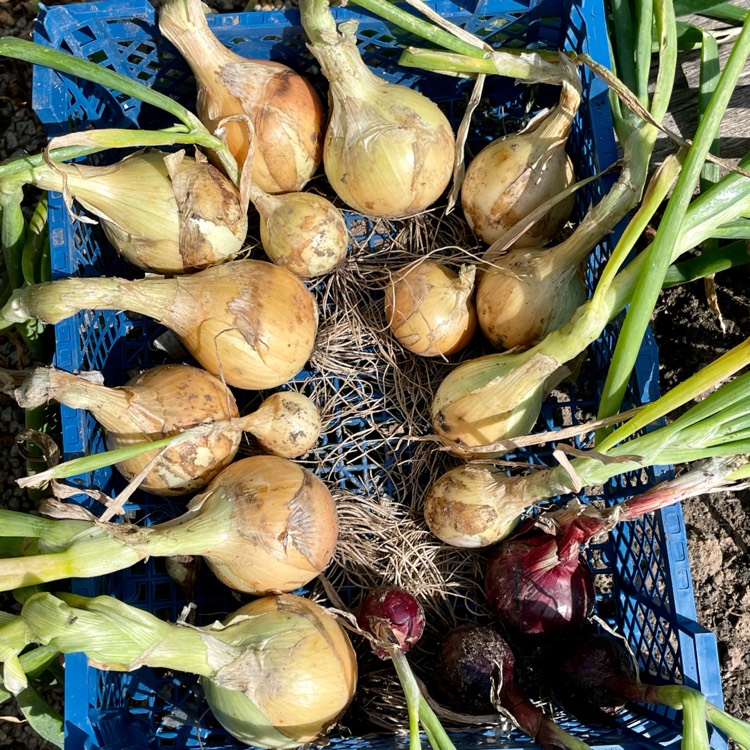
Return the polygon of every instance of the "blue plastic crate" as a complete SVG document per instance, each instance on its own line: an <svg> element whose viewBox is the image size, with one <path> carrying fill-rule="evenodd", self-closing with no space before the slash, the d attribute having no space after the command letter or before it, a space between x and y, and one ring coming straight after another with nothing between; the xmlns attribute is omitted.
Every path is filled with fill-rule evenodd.
<svg viewBox="0 0 750 750"><path fill-rule="evenodd" d="M645 672L657 680L677 680L702 689L714 703L722 703L714 635L697 625L681 510L674 506L643 521L622 525L591 555L599 585L598 612L626 634ZM81 654L66 657L66 749L221 748L239 747L211 720L194 679L143 669L128 675L90 670ZM186 65L157 32L153 7L145 0L117 0L43 9L36 30L36 40L115 69L192 105L195 90ZM607 65L608 52L602 0L442 0L430 4L435 10L493 43L582 50ZM352 492L393 491L387 470L412 450L395 431L403 405L390 397L383 373L365 372L353 380L342 375L333 387L354 402L376 397L384 406L377 418L355 417L335 421L315 455L320 474L330 483ZM162 329L149 320L120 313L85 312L56 326L56 365L69 370L101 369L109 386L123 383L131 371L164 361L166 355L152 344ZM34 68L34 107L52 136L85 127L162 126L172 124L153 109L123 95L40 68ZM283 61L309 76L323 93L326 88L308 51L296 11L214 15L210 20L220 40L240 54ZM339 19L358 17L363 55L371 66L390 80L415 86L442 104L454 123L461 117L469 83L397 67L394 49L409 37L366 14L337 9ZM98 227L72 221L58 197L51 200L50 227L53 276L138 273L115 256ZM160 561L151 561L103 579L73 581L74 589L81 594L109 594L174 620L185 602ZM617 159L605 87L584 70L584 102L569 143L580 176L593 175ZM565 726L597 748L652 748L680 743L672 713L636 706L610 727L582 726L560 716ZM554 88L520 86L495 78L488 81L484 106L478 110L470 141L473 149L527 118L530 108L555 102ZM615 329L611 327L591 349L585 373L575 386L563 384L545 404L539 428L550 429L596 411L596 396L613 348ZM65 458L103 450L102 431L85 412L61 409ZM658 357L652 337L643 347L629 397L640 404L658 397ZM468 730L453 735L458 750L486 747L525 748L534 744L516 731L507 738L485 730ZM185 505L178 499L156 499L137 493L129 506L135 516L153 524L178 514ZM612 503L638 492L669 473L666 469L615 480L602 493ZM203 621L214 619L237 605L220 586L201 593L198 604ZM364 737L332 737L333 744L370 750L407 746L402 737L368 735ZM382 226L348 212L347 223L361 242L377 243ZM78 480L114 493L124 484L117 474L105 469ZM607 185L594 182L580 193L578 212L600 197ZM589 284L610 248L606 242L591 255ZM537 463L552 462L550 451L525 451L519 458ZM304 374L312 388L316 374L314 368ZM711 742L719 750L724 742L715 733Z"/></svg>

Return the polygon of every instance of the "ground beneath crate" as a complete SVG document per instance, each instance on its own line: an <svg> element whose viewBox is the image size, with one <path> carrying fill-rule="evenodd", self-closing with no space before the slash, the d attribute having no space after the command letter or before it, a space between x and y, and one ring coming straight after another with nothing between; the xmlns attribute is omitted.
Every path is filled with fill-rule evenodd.
<svg viewBox="0 0 750 750"><path fill-rule="evenodd" d="M750 492L716 495L709 500L695 499L683 504L695 590L698 622L717 634L725 699L729 711L746 720L750 718L750 513ZM666 294L657 312L655 326L660 348L662 387L666 389L744 339L750 326L749 272L742 270L717 279L718 297L725 324L724 332L715 315L709 310L701 282ZM44 142L44 134L30 108L30 71L23 63L0 62L0 161L22 150L37 152ZM0 396L0 493L0 507L29 510L29 499L14 486L14 479L20 475L23 466L12 437L23 428L23 414ZM13 705L0 706L0 717L12 717L10 721L0 721L0 747L9 750L40 750L51 747L18 721L18 713ZM0 34L28 37L39 4L34 0L0 0ZM17 367L19 354L13 342L0 340L0 366ZM240 0L211 0L208 4L219 10L238 10L246 5ZM736 103L737 114L743 118L750 99L750 87L739 87L743 101ZM0 611L13 607L12 598L0 594ZM689 73L677 80L686 92L691 88ZM60 708L60 694L50 694L49 699ZM269 7L281 7L278 1L265 3ZM691 135L687 126L683 135Z"/></svg>

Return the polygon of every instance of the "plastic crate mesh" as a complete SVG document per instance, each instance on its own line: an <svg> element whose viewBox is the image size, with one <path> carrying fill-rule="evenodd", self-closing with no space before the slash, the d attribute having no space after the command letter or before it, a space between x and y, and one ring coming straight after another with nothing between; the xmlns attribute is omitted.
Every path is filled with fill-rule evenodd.
<svg viewBox="0 0 750 750"><path fill-rule="evenodd" d="M639 522L619 525L607 542L590 550L598 585L598 615L625 633L645 672L656 679L682 681L701 688L717 704L721 699L714 637L697 626L680 508L672 508ZM125 750L129 748L239 748L210 716L195 678L143 669L127 675L90 670L81 654L66 657L66 748ZM144 0L112 1L44 9L37 25L36 40L135 78L192 108L196 89L187 65L157 31L153 8ZM393 376L386 370L325 379L326 394L341 404L378 404L377 411L334 419L320 446L306 460L330 484L360 495L392 494L400 461L428 461L429 446L404 440L398 429L410 397L393 399ZM479 2L433 2L436 11L495 45L584 50L601 63L609 61L602 0L490 0ZM146 319L121 313L84 312L56 326L56 366L72 371L101 370L108 385L122 385L134 371L169 360L168 352L153 343L164 329ZM89 127L163 127L173 123L163 113L123 95L40 68L34 68L34 106L51 136ZM324 96L326 89L294 11L210 16L218 38L240 55L283 61L308 77ZM391 81L415 87L439 103L454 124L460 120L472 83L397 66L401 46L423 43L365 13L337 9L338 19L358 18L360 47L367 64ZM50 228L53 276L133 275L137 273L115 255L98 227L71 220L58 196L51 201ZM491 139L516 130L540 107L555 105L557 93L553 87L520 85L492 76L475 115L468 144L469 157ZM174 621L186 602L160 560L151 560L105 579L75 580L74 591L90 595L107 593ZM583 69L584 100L568 145L579 177L593 176L615 161L616 154L605 86ZM592 346L577 385L562 384L544 404L539 430L579 423L596 412L598 393L617 334L614 325ZM583 726L567 717L558 717L565 727L596 747L649 748L679 742L674 716L647 706L621 713L613 726ZM65 458L104 450L103 432L88 414L62 407ZM652 338L645 343L628 397L632 405L658 396L658 359ZM476 729L452 734L458 750L486 747L525 748L534 744L522 734ZM135 493L128 507L133 516L151 525L182 513L184 501ZM664 469L624 477L610 483L595 499L613 503L638 492L669 473ZM198 596L198 623L210 622L238 605L222 587L210 583ZM361 243L377 249L385 233L399 230L400 223L376 222L346 211L350 232ZM406 738L392 735L333 736L330 743L372 750L407 746ZM114 494L125 483L107 468L74 480ZM578 192L577 217L604 193L614 178L606 176ZM550 448L520 451L508 458L554 466ZM596 270L611 248L607 242L593 251L586 278L590 290L595 282ZM321 384L314 367L299 376L301 390L313 393ZM258 394L237 394L242 405L257 403ZM416 498L394 498L418 511L419 491ZM362 305L381 303L363 291ZM337 312L323 309L323 321ZM425 415L424 433L431 432Z"/></svg>

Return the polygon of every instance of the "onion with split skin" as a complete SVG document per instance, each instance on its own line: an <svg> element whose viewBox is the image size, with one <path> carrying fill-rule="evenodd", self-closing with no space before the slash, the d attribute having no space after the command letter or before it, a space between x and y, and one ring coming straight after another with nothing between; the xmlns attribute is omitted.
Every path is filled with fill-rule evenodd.
<svg viewBox="0 0 750 750"><path fill-rule="evenodd" d="M389 83L375 75L364 63L357 48L355 35L356 23L348 20L337 28L326 0L300 0L301 22L310 41L309 48L318 61L330 85L331 112L324 143L324 167L331 187L346 204L365 215L387 218L404 217L426 209L442 195L451 178L455 153L455 138L450 123L437 105L415 90Z"/></svg>
<svg viewBox="0 0 750 750"><path fill-rule="evenodd" d="M477 319L472 297L473 293L475 270L473 266L462 266L457 274L445 265L433 261L425 260L396 273L385 292L385 311L392 333L405 348L414 353L423 356L442 356L452 354L464 348L471 340L476 329Z"/></svg>
<svg viewBox="0 0 750 750"><path fill-rule="evenodd" d="M235 185L197 151L194 158L181 151L172 154L156 151L134 153L114 165L102 167L78 164L58 164L35 167L19 176L24 181L44 189L62 192L69 200L73 199L98 218L105 234L119 254L132 264L147 271L171 275L194 271L226 261L240 252L247 233L246 208Z"/></svg>
<svg viewBox="0 0 750 750"><path fill-rule="evenodd" d="M254 390L273 388L285 383L302 369L314 349L318 315L317 304L305 285L289 271L267 262L247 259L227 263L193 274L172 279L71 278L29 286L16 291L0 313L0 326L35 319L45 323L56 323L82 310L129 310L155 318L177 334L187 349L207 371L222 378L230 386Z"/></svg>
<svg viewBox="0 0 750 750"><path fill-rule="evenodd" d="M240 417L233 394L218 378L198 368L183 364L173 364L154 367L134 377L121 387L109 388L83 377L52 368L38 368L32 371L11 394L23 408L34 408L53 400L72 408L87 409L104 428L108 450L114 450L175 435L196 426L231 420L220 428L191 436L160 452L152 450L118 463L116 467L127 480L131 480L156 460L139 485L141 489L156 495L180 495L202 489L235 458L244 430L254 434L263 450L291 459L302 455L315 445L322 431L321 418L318 408L302 394L292 391L278 392L267 397L253 413Z"/></svg>
<svg viewBox="0 0 750 750"><path fill-rule="evenodd" d="M461 190L461 201L465 217L475 234L489 245L534 210L572 184L575 179L572 163L565 151L565 144L580 103L581 85L573 64L564 62L561 56L561 64L568 64L570 75L563 80L560 101L557 107L531 123L528 128L514 135L493 141L472 160L466 171ZM574 198L569 196L558 203L515 242L516 247L540 247L555 237L573 210Z"/></svg>
<svg viewBox="0 0 750 750"><path fill-rule="evenodd" d="M209 27L200 0L170 0L161 7L159 15L159 29L184 57L196 78L198 90L197 99L197 113L209 130L214 133L220 126L227 146L241 167L247 159L250 141L249 131L253 133L252 180L266 192L279 193L300 190L314 174L322 158L325 113L317 93L306 79L285 65L270 60L251 60L233 53L220 43ZM241 120L249 117L251 129ZM239 119L222 123L229 116Z"/></svg>

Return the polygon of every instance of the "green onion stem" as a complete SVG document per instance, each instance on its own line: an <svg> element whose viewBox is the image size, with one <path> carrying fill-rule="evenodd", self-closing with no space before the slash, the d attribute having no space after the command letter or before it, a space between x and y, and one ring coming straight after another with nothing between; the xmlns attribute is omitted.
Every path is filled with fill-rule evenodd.
<svg viewBox="0 0 750 750"><path fill-rule="evenodd" d="M620 407L638 354L643 336L650 320L682 229L682 222L698 182L703 165L731 96L750 52L750 22L746 24L730 55L710 104L699 124L694 141L689 149L673 192L670 198L630 301L630 305L616 344L601 396L598 418L614 415ZM659 91L657 86L654 102Z"/></svg>
<svg viewBox="0 0 750 750"><path fill-rule="evenodd" d="M397 646L389 652L406 700L409 723L409 744L410 750L420 750L421 746L419 726L421 692L405 655Z"/></svg>
<svg viewBox="0 0 750 750"><path fill-rule="evenodd" d="M474 57L481 57L486 53L480 41L475 45L461 39L449 32L429 22L419 18L388 0L353 0L353 3L415 35L433 43L457 53Z"/></svg>
<svg viewBox="0 0 750 750"><path fill-rule="evenodd" d="M10 510L0 509L0 537L15 537L44 539L47 544L51 547L68 544L72 538L85 529L90 528L89 521L51 519Z"/></svg>
<svg viewBox="0 0 750 750"><path fill-rule="evenodd" d="M614 41L615 58L617 62L618 75L627 87L633 91L637 89L637 77L635 65L636 61L635 23L632 14L632 4L626 0L610 0L612 17L610 38Z"/></svg>
<svg viewBox="0 0 750 750"><path fill-rule="evenodd" d="M750 263L750 254L747 241L738 241L726 246L707 251L703 251L700 256L671 266L667 271L663 288L667 289L675 286L693 281L719 272Z"/></svg>
<svg viewBox="0 0 750 750"><path fill-rule="evenodd" d="M23 285L23 276L21 264L21 256L25 240L26 224L21 207L23 199L23 193L20 186L6 186L0 185L0 209L1 213L0 236L4 264L10 290L17 289Z"/></svg>
<svg viewBox="0 0 750 750"><path fill-rule="evenodd" d="M727 713L708 701L706 701L705 708L706 720L729 737L746 750L750 747L750 724Z"/></svg>
<svg viewBox="0 0 750 750"><path fill-rule="evenodd" d="M635 51L635 80L636 86L634 90L642 105L648 108L649 104L648 90L650 66L652 52L653 0L642 0L636 5L637 27Z"/></svg>
<svg viewBox="0 0 750 750"><path fill-rule="evenodd" d="M21 265L24 282L30 284L39 282L36 272L40 250L41 239L44 235L47 220L48 208L48 197L45 192L38 200L34 211L29 221L21 256Z"/></svg>
<svg viewBox="0 0 750 750"><path fill-rule="evenodd" d="M202 132L211 137L199 118L177 102L135 80L91 62L33 42L11 37L0 38L0 55L51 68L101 85L113 90L121 92L157 107L173 115L192 132ZM235 161L224 144L215 138L216 145L215 152L230 179L238 185L239 171Z"/></svg>

